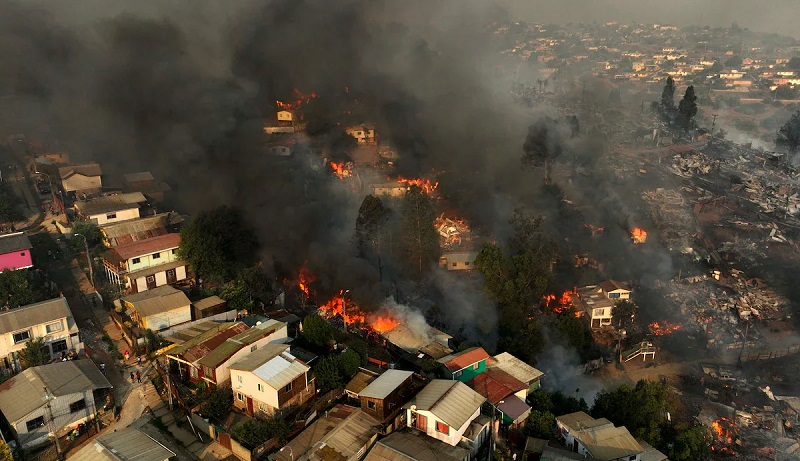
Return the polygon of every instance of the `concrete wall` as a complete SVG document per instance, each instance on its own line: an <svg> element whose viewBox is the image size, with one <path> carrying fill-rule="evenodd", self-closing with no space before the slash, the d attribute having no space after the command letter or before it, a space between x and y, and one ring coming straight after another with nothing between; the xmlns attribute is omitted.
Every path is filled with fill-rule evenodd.
<svg viewBox="0 0 800 461"><path fill-rule="evenodd" d="M258 404L262 402L275 409L279 408L278 391L267 384L251 372L235 370L230 370L231 376L231 384L234 394L234 403L237 408L243 409L247 409L246 400L248 396L254 400L253 406L255 411L260 409ZM258 390L258 384L261 384L261 390Z"/></svg>
<svg viewBox="0 0 800 461"><path fill-rule="evenodd" d="M27 249L3 254L0 254L0 272L8 269L13 270L32 267L33 265L30 250Z"/></svg>
<svg viewBox="0 0 800 461"><path fill-rule="evenodd" d="M90 215L89 220L96 221L97 225L101 225L130 219L135 219L140 217L139 207L135 208L106 213L102 213L94 215ZM109 215L114 215L114 217L109 218Z"/></svg>
<svg viewBox="0 0 800 461"><path fill-rule="evenodd" d="M271 334L240 350L234 354L217 368L215 373L216 377L216 384L219 385L231 378L229 366L241 359L251 352L252 346L257 346L255 350L266 344L274 343L276 344L280 344L288 342L288 326L284 324L284 326Z"/></svg>
<svg viewBox="0 0 800 461"><path fill-rule="evenodd" d="M136 293L146 291L148 290L147 285L147 277L139 277L135 279L135 285L136 289L130 288ZM154 274L156 284L156 288L167 284L167 278L166 271L162 271ZM181 281L186 279L187 270L185 266L179 266L173 270L175 270L176 281Z"/></svg>
<svg viewBox="0 0 800 461"><path fill-rule="evenodd" d="M176 254L177 246L176 247L162 250L153 254L141 255L135 258L128 259L127 271L132 272L172 262L178 259ZM157 258L152 257L156 254L160 256ZM134 262L137 258L139 262Z"/></svg>
<svg viewBox="0 0 800 461"><path fill-rule="evenodd" d="M60 356L60 352L53 353L52 344L62 340L66 340L67 352L73 348L79 353L83 351L83 345L78 334L78 328L73 318L61 318L31 327L31 328L18 330L10 333L0 335L0 359L7 359L9 365L13 366L16 362L16 356L19 351L23 349L29 340L40 338L44 338L45 342L51 354L51 358L55 358ZM13 334L27 330L30 332L30 339L14 344ZM46 332L48 324L52 327L61 327L59 331ZM6 360L0 360L0 366L6 367Z"/></svg>
<svg viewBox="0 0 800 461"><path fill-rule="evenodd" d="M457 428L449 427L449 434L446 435L436 430L436 425L437 421L444 422L437 418L429 411L418 410L414 413L427 417L427 425L425 431L426 434L432 437L447 443L452 446L456 446L461 440L462 435L466 432L472 420L478 417L480 413L480 408L464 423L463 427ZM409 408L407 411L407 423L409 427L418 427L411 424L412 418L412 412Z"/></svg>
<svg viewBox="0 0 800 461"><path fill-rule="evenodd" d="M172 326L191 321L191 305L188 305L166 312L148 316L142 318L142 327L145 329L151 329L154 331L158 331L169 328Z"/></svg>

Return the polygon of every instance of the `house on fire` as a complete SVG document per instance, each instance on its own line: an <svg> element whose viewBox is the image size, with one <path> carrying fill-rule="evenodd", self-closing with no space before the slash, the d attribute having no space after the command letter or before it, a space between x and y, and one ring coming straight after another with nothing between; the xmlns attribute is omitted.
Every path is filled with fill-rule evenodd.
<svg viewBox="0 0 800 461"><path fill-rule="evenodd" d="M488 353L481 347L472 347L460 352L454 353L438 359L437 361L445 367L449 378L463 382L467 382L471 380L476 376L486 371L487 367L487 361L490 357Z"/></svg>
<svg viewBox="0 0 800 461"><path fill-rule="evenodd" d="M369 126L365 125L359 125L355 126L350 126L345 129L346 134L352 137L356 140L358 144L375 144L376 140L374 127Z"/></svg>
<svg viewBox="0 0 800 461"><path fill-rule="evenodd" d="M315 383L308 365L291 354L289 344L267 344L245 356L230 366L231 384L234 395L234 406L252 416L257 413L271 415L292 406L301 406L315 395Z"/></svg>
<svg viewBox="0 0 800 461"><path fill-rule="evenodd" d="M180 242L180 234L167 234L123 244L108 249L103 255L103 266L109 281L120 286L130 293L136 293L179 282L187 278L187 263L177 257L177 252Z"/></svg>
<svg viewBox="0 0 800 461"><path fill-rule="evenodd" d="M420 332L413 330L400 322L395 328L380 333L381 337L385 340L384 345L388 343L412 360L421 360L427 357L436 360L453 352L449 345L453 337L433 327L427 327L426 332Z"/></svg>
<svg viewBox="0 0 800 461"><path fill-rule="evenodd" d="M591 285L577 289L578 298L580 301L580 313L586 316L589 319L591 328L599 328L611 325L613 317L613 308L618 301L625 300L629 300L632 292L626 285L612 280L608 280L596 285Z"/></svg>
<svg viewBox="0 0 800 461"><path fill-rule="evenodd" d="M26 234L22 232L18 232L0 236L0 272L7 270L15 270L29 268L33 267L31 252L32 246Z"/></svg>
<svg viewBox="0 0 800 461"><path fill-rule="evenodd" d="M102 190L102 170L99 164L95 163L87 163L89 164L72 165L59 168L58 173L61 180L63 190L68 194L75 196L79 196L99 194Z"/></svg>
<svg viewBox="0 0 800 461"><path fill-rule="evenodd" d="M0 385L0 411L2 418L0 425L4 440L17 440L22 448L30 448L47 442L53 434L60 436L73 429L77 424L96 418L98 404L102 407L106 393L113 387L91 359L84 360L66 361L28 368Z"/></svg>
<svg viewBox="0 0 800 461"><path fill-rule="evenodd" d="M642 461L641 455L646 451L634 438L625 427L617 427L605 418L595 419L583 412L578 412L556 417L558 438L562 440L568 449L583 457L604 461L624 460L629 461Z"/></svg>
<svg viewBox="0 0 800 461"><path fill-rule="evenodd" d="M384 429L383 433L387 434L405 425L405 412L402 407L412 396L415 390L413 378L413 372L393 369L389 369L372 381L358 393L362 411L381 422Z"/></svg>
<svg viewBox="0 0 800 461"><path fill-rule="evenodd" d="M42 338L45 342L45 349L51 359L59 358L71 352L82 353L84 348L80 337L78 328L66 299L61 297L20 307L16 309L0 312L0 358L2 358L2 368L9 370L19 370L18 354L25 346L28 341Z"/></svg>
<svg viewBox="0 0 800 461"><path fill-rule="evenodd" d="M74 207L79 217L84 220L99 225L140 218L140 206L144 204L148 201L141 192L133 192L129 193L103 196L83 202L75 202Z"/></svg>
<svg viewBox="0 0 800 461"><path fill-rule="evenodd" d="M191 321L191 303L183 291L174 288L168 285L127 296L121 299L122 304L126 309L129 315L142 330L150 329L154 331L161 331Z"/></svg>

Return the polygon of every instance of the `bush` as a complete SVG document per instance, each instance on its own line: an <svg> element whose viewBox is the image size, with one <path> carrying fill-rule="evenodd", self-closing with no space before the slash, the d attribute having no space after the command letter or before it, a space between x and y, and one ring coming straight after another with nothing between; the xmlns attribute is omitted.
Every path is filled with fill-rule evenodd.
<svg viewBox="0 0 800 461"><path fill-rule="evenodd" d="M306 340L315 345L320 347L326 345L329 341L333 340L333 329L326 320L317 315L308 315L303 321L302 327L303 331L302 333Z"/></svg>
<svg viewBox="0 0 800 461"><path fill-rule="evenodd" d="M354 376L358 370L361 364L361 358L358 353L351 349L346 349L337 359L339 371L340 371L344 378L348 380Z"/></svg>
<svg viewBox="0 0 800 461"><path fill-rule="evenodd" d="M232 388L224 387L222 388L216 388L210 393L201 407L200 411L200 415L213 421L220 423L226 419L233 404Z"/></svg>
<svg viewBox="0 0 800 461"><path fill-rule="evenodd" d="M288 432L288 427L284 420L275 417L263 420L257 419L251 419L234 428L231 432L231 436L239 443L245 447L251 450L261 445L268 440L275 439L279 441L283 441Z"/></svg>

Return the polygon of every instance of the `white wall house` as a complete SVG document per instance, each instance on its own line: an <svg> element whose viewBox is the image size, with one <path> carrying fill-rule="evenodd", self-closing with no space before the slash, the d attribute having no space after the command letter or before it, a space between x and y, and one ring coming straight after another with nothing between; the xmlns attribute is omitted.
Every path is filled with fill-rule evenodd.
<svg viewBox="0 0 800 461"><path fill-rule="evenodd" d="M18 354L30 340L42 338L45 342L45 346L50 355L54 359L73 352L79 353L83 352L83 344L69 306L65 298L61 297L21 307L16 309L0 312L0 355L2 368L9 370L18 370L20 366L18 359Z"/></svg>
<svg viewBox="0 0 800 461"><path fill-rule="evenodd" d="M131 318L143 329L150 329L154 331L160 331L191 321L191 302L183 292L168 285L123 297L122 302Z"/></svg>
<svg viewBox="0 0 800 461"><path fill-rule="evenodd" d="M633 437L625 427L616 427L605 418L595 419L583 412L576 412L556 418L558 436L566 446L568 450L578 453L581 457L614 461L640 461L645 450Z"/></svg>
<svg viewBox="0 0 800 461"><path fill-rule="evenodd" d="M140 216L140 206L148 201L140 191L130 193L111 195L100 197L84 202L76 202L74 206L80 217L85 220L100 225L139 218Z"/></svg>
<svg viewBox="0 0 800 461"><path fill-rule="evenodd" d="M51 364L29 368L19 374L0 384L0 412L7 424L3 429L10 428L13 434L3 434L7 439L14 436L22 448L30 448L48 441L54 432L59 435L72 430L77 424L92 419L96 414L98 405L102 406L101 396L102 390L113 388L91 359L57 362Z"/></svg>
<svg viewBox="0 0 800 461"><path fill-rule="evenodd" d="M177 256L177 251L180 244L180 234L172 233L119 245L106 251L103 256L103 263L106 276L112 283L120 285L124 290L133 293L137 293L169 284L174 284L187 278L187 264Z"/></svg>
<svg viewBox="0 0 800 461"><path fill-rule="evenodd" d="M578 296L583 306L583 310L588 318L592 328L599 328L611 325L613 320L613 310L616 303L622 300L630 300L632 292L625 284L612 280L608 280L596 285L592 285L581 288L577 290Z"/></svg>
<svg viewBox="0 0 800 461"><path fill-rule="evenodd" d="M68 193L73 193L78 196L95 194L99 194L102 189L102 169L97 163L90 163L89 164L73 165L59 168L58 171L64 191Z"/></svg>
<svg viewBox="0 0 800 461"><path fill-rule="evenodd" d="M250 353L230 366L231 384L234 395L234 406L252 415L259 412L269 415L290 406L302 404L315 394L314 382L310 375L310 367L289 353L289 345L281 344L267 344Z"/></svg>
<svg viewBox="0 0 800 461"><path fill-rule="evenodd" d="M407 411L406 419L408 426L421 431L432 437L454 446L458 445L473 420L479 417L481 407L486 399L463 383L459 381L437 379L432 381L409 402L402 407Z"/></svg>

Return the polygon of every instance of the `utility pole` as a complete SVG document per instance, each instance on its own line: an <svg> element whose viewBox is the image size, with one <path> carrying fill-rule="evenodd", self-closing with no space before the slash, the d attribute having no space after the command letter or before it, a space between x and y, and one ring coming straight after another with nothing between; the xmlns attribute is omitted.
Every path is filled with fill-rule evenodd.
<svg viewBox="0 0 800 461"><path fill-rule="evenodd" d="M718 115L719 114L712 114L713 119L712 120L711 135L712 140L713 138L713 134L715 126L715 122Z"/></svg>
<svg viewBox="0 0 800 461"><path fill-rule="evenodd" d="M46 386L44 387L46 402L47 413L48 422L47 420L48 427L52 432L54 436L58 459L62 459L63 457L56 426L52 414L51 401L53 396L52 395Z"/></svg>

